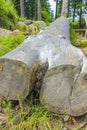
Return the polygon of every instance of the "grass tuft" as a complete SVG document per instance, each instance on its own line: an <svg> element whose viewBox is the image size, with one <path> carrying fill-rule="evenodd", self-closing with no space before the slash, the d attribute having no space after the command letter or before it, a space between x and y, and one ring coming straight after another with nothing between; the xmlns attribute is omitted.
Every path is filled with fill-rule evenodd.
<svg viewBox="0 0 87 130"><path fill-rule="evenodd" d="M13 36L14 35L10 36L6 36L8 37L2 36L0 38L0 56L1 56L12 50L17 47L20 43L24 41L24 35L21 33L18 34Z"/></svg>

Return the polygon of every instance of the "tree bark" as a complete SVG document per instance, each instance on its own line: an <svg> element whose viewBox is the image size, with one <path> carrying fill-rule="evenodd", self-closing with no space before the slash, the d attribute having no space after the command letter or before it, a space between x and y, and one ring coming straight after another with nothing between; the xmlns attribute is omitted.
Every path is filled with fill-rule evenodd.
<svg viewBox="0 0 87 130"><path fill-rule="evenodd" d="M81 28L81 25L82 21L81 23L82 19L82 7L80 7L79 18L79 28ZM82 0L80 0L80 4L82 4Z"/></svg>
<svg viewBox="0 0 87 130"><path fill-rule="evenodd" d="M73 16L73 23L75 20L75 15L76 9L76 5L74 5Z"/></svg>
<svg viewBox="0 0 87 130"><path fill-rule="evenodd" d="M67 20L62 18L63 19L59 18L61 19L57 20L45 30L41 33L36 36L31 36L20 45L14 50L11 52L0 58L0 69L1 67L0 74L0 95L4 96L8 99L12 99L17 100L17 97L18 93L24 96L25 97L29 94L35 85L35 82L36 80L34 76L31 76L32 71L32 67L36 65L36 70L37 72L37 68L38 64L42 64L45 63L49 62L49 66L51 69L53 65L54 67L57 63L54 64L52 60L53 59L53 55L51 58L51 51L52 51L53 54L53 50L51 50L50 51L50 47L54 46L52 42L51 44L51 40L55 38L52 37L55 37L60 40L60 39L64 37L65 39L69 40L69 24ZM32 83L30 83L31 79L32 78L33 78L32 81L33 79ZM31 84L34 84L33 87ZM54 35L53 33L54 31ZM34 72L34 68L33 71ZM36 74L32 74L34 75Z"/></svg>
<svg viewBox="0 0 87 130"><path fill-rule="evenodd" d="M63 16L67 18L68 16L68 10L69 4L69 0L63 0L62 9L61 16Z"/></svg>
<svg viewBox="0 0 87 130"><path fill-rule="evenodd" d="M57 18L58 10L58 0L56 0L56 7L55 16L55 20Z"/></svg>
<svg viewBox="0 0 87 130"><path fill-rule="evenodd" d="M85 36L87 39L87 16L86 14L85 19L86 27Z"/></svg>
<svg viewBox="0 0 87 130"><path fill-rule="evenodd" d="M20 7L21 17L24 17L25 13L24 8L24 0L20 0Z"/></svg>
<svg viewBox="0 0 87 130"><path fill-rule="evenodd" d="M40 21L41 21L41 0L37 0L37 20Z"/></svg>

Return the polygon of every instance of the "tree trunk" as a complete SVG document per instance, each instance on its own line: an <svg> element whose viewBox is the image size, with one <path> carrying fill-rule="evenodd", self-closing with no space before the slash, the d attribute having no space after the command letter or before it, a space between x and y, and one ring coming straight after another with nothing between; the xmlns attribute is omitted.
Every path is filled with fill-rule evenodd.
<svg viewBox="0 0 87 130"><path fill-rule="evenodd" d="M56 0L56 7L55 16L55 20L57 18L58 10L58 0Z"/></svg>
<svg viewBox="0 0 87 130"><path fill-rule="evenodd" d="M63 16L67 18L68 16L68 12L69 0L63 0L62 9L61 16Z"/></svg>
<svg viewBox="0 0 87 130"><path fill-rule="evenodd" d="M43 104L45 104L48 109L49 110L55 113L66 114L72 115L75 116L80 116L86 113L87 113L87 59L80 49L77 48L72 45L71 44L70 39L69 26L69 22L67 18L66 19L64 14L64 17L60 17L43 31L39 33L39 34L35 36L31 36L27 39L13 51L5 55L0 58L0 96L2 96L8 99L17 100L17 95L20 94L24 97L27 97L29 93L30 94L32 90L36 88L40 89L41 86L40 94L40 98Z"/></svg>
<svg viewBox="0 0 87 130"><path fill-rule="evenodd" d="M41 0L37 0L37 20L40 21L41 21Z"/></svg>
<svg viewBox="0 0 87 130"><path fill-rule="evenodd" d="M80 7L79 19L79 28L81 28L81 24L82 18L82 7ZM80 0L80 4L82 4L82 0Z"/></svg>
<svg viewBox="0 0 87 130"><path fill-rule="evenodd" d="M75 15L76 9L76 5L74 5L73 16L73 23L75 20Z"/></svg>
<svg viewBox="0 0 87 130"><path fill-rule="evenodd" d="M47 66L47 62L49 62L49 67L51 68L57 64L57 62L53 63L52 58L53 60L53 56L51 57L49 56L53 55L50 53L54 53L53 49L51 50L49 49L54 48L51 46L54 46L54 42L52 43L51 44L52 39L57 40L63 39L63 37L68 40L69 40L69 25L68 21L62 18L61 20L61 18L58 20L45 30L43 32L36 36L32 36L30 37L26 40L14 50L11 52L2 57L1 56L0 63L0 95L2 95L9 99L16 99L17 101L17 97L18 93L24 96L25 97L29 94L35 85L35 83L36 80L34 76L31 75L35 75L37 74L32 74L32 69L33 65L34 66L37 68L34 68L33 67L33 71L36 69L35 71L37 71L38 64L41 64L46 63L46 67ZM56 39L52 38L55 37ZM31 81L32 83L29 82ZM33 84L34 84L34 85L30 85ZM53 33L54 31L54 35ZM31 80L32 78L32 82ZM35 65L36 63L36 66Z"/></svg>
<svg viewBox="0 0 87 130"><path fill-rule="evenodd" d="M86 14L85 19L86 27L85 36L87 39L87 16Z"/></svg>
<svg viewBox="0 0 87 130"><path fill-rule="evenodd" d="M25 13L24 8L24 0L20 0L20 5L21 17L24 17Z"/></svg>
<svg viewBox="0 0 87 130"><path fill-rule="evenodd" d="M37 20L37 0L35 0L35 20Z"/></svg>

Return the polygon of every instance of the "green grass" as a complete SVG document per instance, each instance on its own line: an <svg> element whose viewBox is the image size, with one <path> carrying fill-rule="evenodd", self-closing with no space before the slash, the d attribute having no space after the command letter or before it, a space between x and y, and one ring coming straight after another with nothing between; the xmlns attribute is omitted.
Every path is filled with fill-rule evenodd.
<svg viewBox="0 0 87 130"><path fill-rule="evenodd" d="M10 36L12 35L5 37L6 36L1 36L0 39L0 56L1 56L12 50L18 46L22 41L23 43L24 37L25 36L21 33L20 33L16 35L14 35Z"/></svg>
<svg viewBox="0 0 87 130"><path fill-rule="evenodd" d="M3 100L2 103L2 105L5 117L4 116L4 120L5 124L1 127L1 130L62 130L62 129L63 124L64 126L62 118L63 119L65 115L60 115L52 113L49 112L46 107L41 104L39 100L39 102L36 106L36 104L33 104L27 100L24 99L20 96L18 96L19 104L15 106L13 106L11 101L7 102ZM74 118L72 117L71 116L70 121L72 120L74 124ZM81 128L77 130L82 130L82 128Z"/></svg>
<svg viewBox="0 0 87 130"><path fill-rule="evenodd" d="M61 130L62 124L61 120L59 119L60 118L49 113L47 109L40 103L37 105L32 105L32 103L27 102L26 104L25 102L19 95L19 105L14 108L12 108L12 106L11 102L8 102L8 103L4 101L2 102L2 106L6 108L4 108L5 120L6 124L2 128L2 130L38 130L36 129L41 130L53 130L54 127L54 130ZM53 120L53 116L54 118Z"/></svg>

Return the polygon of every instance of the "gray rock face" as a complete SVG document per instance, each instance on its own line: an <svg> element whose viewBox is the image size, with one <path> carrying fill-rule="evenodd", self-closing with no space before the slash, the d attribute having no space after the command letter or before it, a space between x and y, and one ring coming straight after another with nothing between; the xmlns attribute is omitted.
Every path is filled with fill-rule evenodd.
<svg viewBox="0 0 87 130"><path fill-rule="evenodd" d="M60 17L48 27L43 31L42 31L36 36L31 36L27 39L13 51L0 58L0 69L1 67L0 74L0 95L13 100L17 99L17 95L20 94L26 97L36 85L38 89L38 84L42 85L41 84L43 79L43 81L43 82L40 95L40 99L42 100L43 104L45 104L49 110L50 111L57 113L65 114L69 114L75 116L79 116L84 114L87 113L87 64L87 60L85 56L80 49L78 49L75 47L71 45L69 31L69 23L67 19L63 17ZM48 64L49 66L47 71L47 68ZM40 67L44 69L39 69Z"/></svg>

